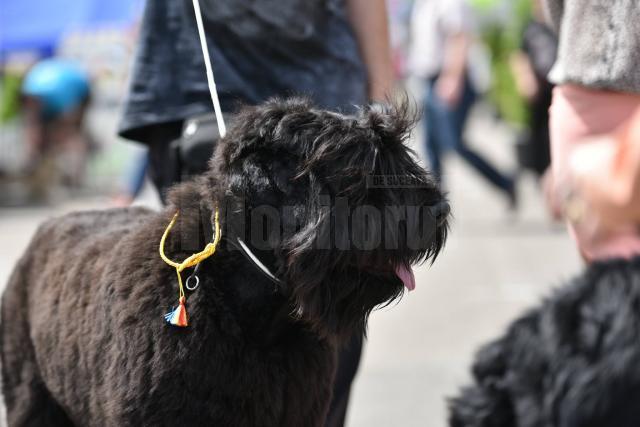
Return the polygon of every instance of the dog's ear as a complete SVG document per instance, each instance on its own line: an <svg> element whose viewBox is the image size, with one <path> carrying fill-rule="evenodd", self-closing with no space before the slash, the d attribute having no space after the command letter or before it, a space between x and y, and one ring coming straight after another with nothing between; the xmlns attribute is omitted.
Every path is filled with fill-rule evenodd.
<svg viewBox="0 0 640 427"><path fill-rule="evenodd" d="M324 185L328 193L335 197L348 197L354 204L366 198L368 183L371 175L394 172L389 168L380 168L390 160L408 148L404 144L413 125L413 119L409 113L407 103L396 106L389 104L375 104L361 108L354 116L350 116L310 109L305 126L300 126L294 139L300 149L301 166L298 173L299 177L312 176ZM401 164L394 168L400 170Z"/></svg>
<svg viewBox="0 0 640 427"><path fill-rule="evenodd" d="M313 104L306 98L292 98L284 100L278 98L274 98L257 106L248 106L241 109L233 118L230 124L228 133L219 143L212 163L217 163L218 157L228 165L233 163L249 153L258 150L284 149L298 142L298 130L301 124L306 124L313 119L311 112Z"/></svg>
<svg viewBox="0 0 640 427"><path fill-rule="evenodd" d="M362 109L359 115L359 122L362 127L371 129L375 134L375 138L379 140L381 148L393 147L395 145L404 143L409 137L418 120L419 115L419 111L411 106L407 98L403 98L399 103L374 103Z"/></svg>
<svg viewBox="0 0 640 427"><path fill-rule="evenodd" d="M233 118L226 136L220 140L212 159L210 167L212 175L226 180L226 190L259 204L277 205L283 201L274 196L279 193L283 197L295 191L292 182L300 164L299 155L291 146L301 145L300 136L296 130L300 124L311 120L309 113L312 107L309 101L301 98L294 98L285 100L273 99L258 106L245 107Z"/></svg>

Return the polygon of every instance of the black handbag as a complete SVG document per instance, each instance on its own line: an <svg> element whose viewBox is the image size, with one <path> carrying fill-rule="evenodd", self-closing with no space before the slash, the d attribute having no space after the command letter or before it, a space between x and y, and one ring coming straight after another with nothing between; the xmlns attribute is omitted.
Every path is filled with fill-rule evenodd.
<svg viewBox="0 0 640 427"><path fill-rule="evenodd" d="M172 149L176 157L177 175L182 181L191 176L204 173L208 168L209 162L213 155L215 148L220 137L216 120L212 113L205 116L200 116L188 119L184 121L181 137L172 143ZM229 117L228 115L223 115L226 123Z"/></svg>

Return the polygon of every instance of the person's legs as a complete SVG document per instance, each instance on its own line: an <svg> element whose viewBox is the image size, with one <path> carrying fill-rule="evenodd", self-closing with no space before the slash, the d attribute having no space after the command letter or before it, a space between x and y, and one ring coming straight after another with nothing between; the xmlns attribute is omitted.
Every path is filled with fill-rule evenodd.
<svg viewBox="0 0 640 427"><path fill-rule="evenodd" d="M550 165L550 140L549 117L549 110L552 98L552 85L548 84L541 84L541 88L538 95L532 104L530 121L531 137L530 143L532 148L532 160L531 165L534 171L541 177Z"/></svg>
<svg viewBox="0 0 640 427"><path fill-rule="evenodd" d="M469 113L476 99L476 94L471 85L469 80L465 79L464 89L459 103L454 110L450 110L451 118L449 122L453 124L453 129L449 130L453 148L466 162L474 168L493 185L507 194L512 200L514 196L514 181L501 173L482 156L469 148L465 143L463 135Z"/></svg>
<svg viewBox="0 0 640 427"><path fill-rule="evenodd" d="M425 98L424 107L424 120L425 144L427 157L430 165L430 171L440 184L442 184L441 143L438 139L438 133L436 128L438 125L437 121L438 115L436 102L432 84L429 84Z"/></svg>
<svg viewBox="0 0 640 427"><path fill-rule="evenodd" d="M163 203L166 203L166 192L168 188L180 181L180 174L178 160L171 143L180 137L182 129L181 124L171 123L152 126L144 130L149 135L145 140L151 141L149 145L148 158L149 165L148 168L149 176L157 190Z"/></svg>
<svg viewBox="0 0 640 427"><path fill-rule="evenodd" d="M334 382L333 395L327 419L325 423L325 427L341 427L345 425L346 416L352 383L357 372L361 355L363 343L363 335L357 331L345 346L339 350L338 357L338 365Z"/></svg>
<svg viewBox="0 0 640 427"><path fill-rule="evenodd" d="M466 145L462 144L456 148L457 153L492 184L499 189L507 193L511 196L514 186L513 180L507 177L500 172L485 159L477 153L468 148Z"/></svg>
<svg viewBox="0 0 640 427"><path fill-rule="evenodd" d="M86 104L81 104L66 112L55 117L51 124L52 131L51 136L52 153L56 159L64 164L64 168L60 168L59 172L62 182L67 186L71 188L77 188L81 187L84 180L88 158L90 153L90 137L86 131L84 125L84 119L86 115Z"/></svg>

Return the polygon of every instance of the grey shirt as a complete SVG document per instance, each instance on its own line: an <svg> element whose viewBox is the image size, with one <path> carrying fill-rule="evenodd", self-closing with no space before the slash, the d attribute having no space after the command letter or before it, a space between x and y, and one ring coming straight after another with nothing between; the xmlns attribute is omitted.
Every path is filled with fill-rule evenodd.
<svg viewBox="0 0 640 427"><path fill-rule="evenodd" d="M559 35L559 48L557 60L549 75L550 80L555 84L573 83L593 88L627 92L640 93L640 0L545 0L545 7L549 22Z"/></svg>

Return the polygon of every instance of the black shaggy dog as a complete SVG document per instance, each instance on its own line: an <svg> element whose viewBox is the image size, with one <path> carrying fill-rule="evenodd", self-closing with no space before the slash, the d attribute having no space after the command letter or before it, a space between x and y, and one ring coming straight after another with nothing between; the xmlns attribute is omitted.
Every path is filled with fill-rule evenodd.
<svg viewBox="0 0 640 427"><path fill-rule="evenodd" d="M158 214L141 208L70 214L43 224L13 273L2 300L1 344L4 394L11 426L322 426L330 398L338 342L341 338L362 330L371 310L400 296L408 265L436 256L445 241L448 205L432 180L414 160L404 142L410 124L403 109L369 107L352 117L314 109L307 101L272 101L239 114L230 133L219 143L208 173L173 189L168 207ZM177 302L177 272L159 259L158 244L171 218L179 211L178 221L168 236L165 250L170 259L183 260L212 240L214 210L219 209L223 239L216 253L199 265L200 287L187 294L188 327L180 328L166 323L162 316ZM247 243L248 251L266 268L266 272L236 249L240 237ZM280 280L270 280L269 271Z"/></svg>
<svg viewBox="0 0 640 427"><path fill-rule="evenodd" d="M558 291L538 308L531 311L512 324L504 337L484 347L477 356L473 369L476 384L463 390L462 395L451 401L450 426L456 427L640 427L640 258L630 261L617 260L598 263L589 267L586 272Z"/></svg>

